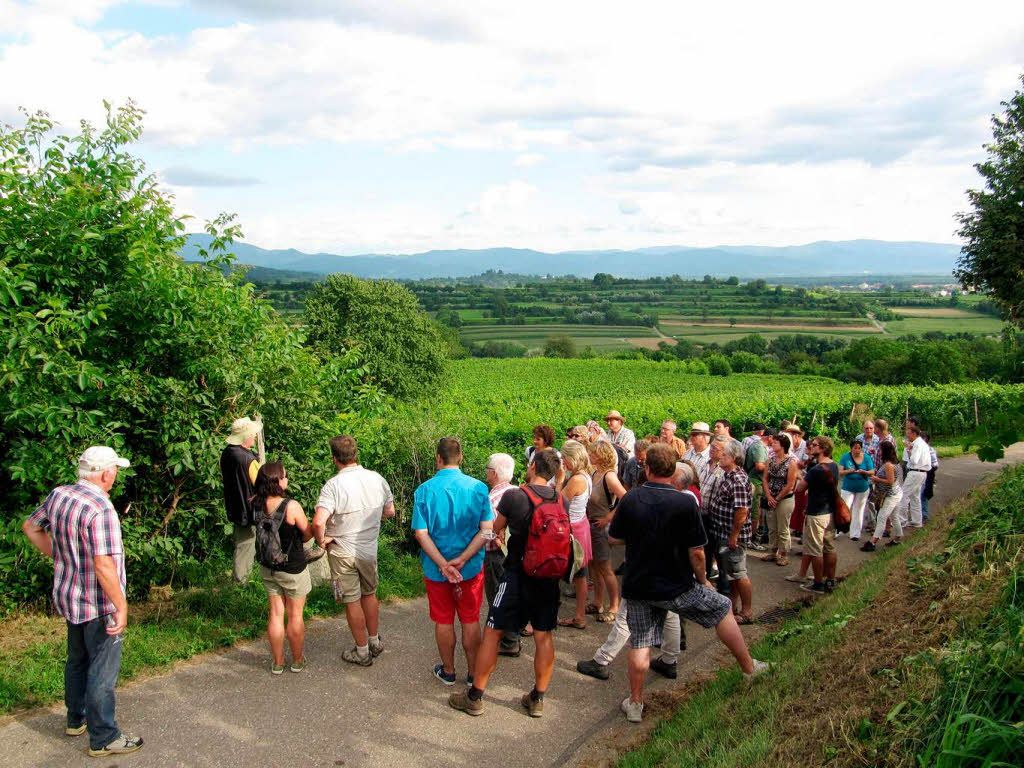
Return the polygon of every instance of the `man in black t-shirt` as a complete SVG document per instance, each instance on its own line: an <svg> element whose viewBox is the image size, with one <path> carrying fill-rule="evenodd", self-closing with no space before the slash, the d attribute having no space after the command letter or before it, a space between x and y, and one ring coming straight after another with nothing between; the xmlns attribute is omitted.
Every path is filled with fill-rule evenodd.
<svg viewBox="0 0 1024 768"><path fill-rule="evenodd" d="M647 455L648 481L642 487L629 491L619 505L608 535L626 544L626 567L622 593L627 602L627 621L630 633L629 673L630 694L620 705L630 723L642 720L644 683L650 663L650 646L661 645L665 618L669 610L706 627L715 627L720 639L733 654L747 679L768 669L769 665L752 659L732 612L731 600L714 590L706 578L704 548L707 539L700 517L699 505L691 494L677 492L670 483L676 467L676 452L666 444L651 445Z"/></svg>
<svg viewBox="0 0 1024 768"><path fill-rule="evenodd" d="M506 492L499 503L493 529L499 538L507 525L510 535L504 567L504 575L498 586L488 614L483 640L477 654L472 683L464 693L452 693L449 699L450 706L471 715L480 715L483 711L483 694L490 677L496 667L500 642L506 630L518 630L528 622L532 625L535 645L535 684L533 690L523 696L520 702L532 718L543 715L543 698L550 682L554 666L554 647L552 633L556 625L560 598L558 579L534 579L523 573L522 565L533 509L530 499L520 487ZM525 483L533 494L547 501L557 500L558 492L546 483L554 476L560 461L555 451L549 448L535 452L528 468Z"/></svg>

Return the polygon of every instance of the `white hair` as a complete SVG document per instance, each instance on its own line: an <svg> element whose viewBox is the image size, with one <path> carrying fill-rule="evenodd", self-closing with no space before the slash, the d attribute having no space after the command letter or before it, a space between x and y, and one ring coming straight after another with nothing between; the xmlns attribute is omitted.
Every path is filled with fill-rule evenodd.
<svg viewBox="0 0 1024 768"><path fill-rule="evenodd" d="M675 471L671 482L681 491L694 483L694 476L693 471L688 464L681 462L677 462Z"/></svg>
<svg viewBox="0 0 1024 768"><path fill-rule="evenodd" d="M82 468L78 468L78 480L81 481L86 480L92 482L98 477L102 475L107 470L93 470Z"/></svg>
<svg viewBox="0 0 1024 768"><path fill-rule="evenodd" d="M512 456L505 453L495 453L490 456L488 464L494 470L499 482L510 482L514 474L515 468L515 462Z"/></svg>
<svg viewBox="0 0 1024 768"><path fill-rule="evenodd" d="M723 444L721 447L738 461L743 457L743 450L740 444L733 440L723 436L719 438Z"/></svg>

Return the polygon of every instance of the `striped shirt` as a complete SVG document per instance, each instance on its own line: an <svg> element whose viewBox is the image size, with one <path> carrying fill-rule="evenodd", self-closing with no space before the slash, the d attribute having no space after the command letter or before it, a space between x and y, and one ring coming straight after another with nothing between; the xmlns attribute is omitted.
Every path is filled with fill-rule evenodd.
<svg viewBox="0 0 1024 768"><path fill-rule="evenodd" d="M72 624L81 624L115 612L115 606L104 593L97 578L93 558L97 556L111 556L116 567L122 592L127 588L120 523L117 514L105 492L93 483L83 480L75 484L56 488L28 519L33 525L49 532L53 543L54 569L53 600L56 611Z"/></svg>
<svg viewBox="0 0 1024 768"><path fill-rule="evenodd" d="M507 482L502 482L495 485L489 492L489 499L496 516L499 504L505 493L517 487ZM486 551L502 550L502 546L497 537L488 541L485 546ZM506 527L504 534L507 541L508 531L508 527Z"/></svg>

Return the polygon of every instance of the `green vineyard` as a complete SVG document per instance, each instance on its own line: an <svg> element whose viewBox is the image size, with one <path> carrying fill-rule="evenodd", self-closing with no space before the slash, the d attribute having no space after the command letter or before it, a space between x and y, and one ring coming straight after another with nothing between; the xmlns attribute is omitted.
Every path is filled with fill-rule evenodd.
<svg viewBox="0 0 1024 768"><path fill-rule="evenodd" d="M862 386L813 377L749 375L718 377L688 373L687 364L610 360L562 360L540 358L503 360L468 360L453 362L448 384L433 396L388 409L359 427L364 463L383 472L401 488L423 479L433 471L433 440L450 433L463 439L468 471L480 475L489 453L499 451L511 453L519 466L534 424L549 423L561 437L568 427L603 417L612 407L621 411L636 435L656 434L663 419L676 419L681 430L694 421L727 418L740 430L756 420L776 425L781 419L795 419L807 429L843 438L858 434L860 417L867 414L888 419L896 430L909 409L935 437L957 436L974 429L976 403L978 419L1024 400L1024 386L977 383L923 387L905 386Z"/></svg>

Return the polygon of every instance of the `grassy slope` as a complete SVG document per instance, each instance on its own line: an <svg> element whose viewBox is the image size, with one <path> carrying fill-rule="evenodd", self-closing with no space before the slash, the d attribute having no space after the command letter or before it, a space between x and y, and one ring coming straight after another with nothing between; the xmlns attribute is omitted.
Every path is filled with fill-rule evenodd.
<svg viewBox="0 0 1024 768"><path fill-rule="evenodd" d="M1024 609L1018 582L1024 581L1020 532L1024 527L1024 466L1004 471L997 482L944 513L906 547L886 551L845 581L834 594L822 599L754 647L755 656L777 662L777 672L747 690L733 665L725 669L656 728L648 742L621 757L620 766L883 765L1015 765L1014 755L1024 754L1024 699L1021 621Z"/></svg>

